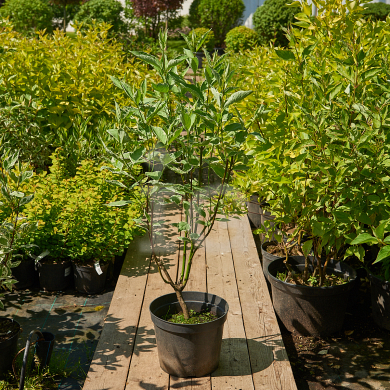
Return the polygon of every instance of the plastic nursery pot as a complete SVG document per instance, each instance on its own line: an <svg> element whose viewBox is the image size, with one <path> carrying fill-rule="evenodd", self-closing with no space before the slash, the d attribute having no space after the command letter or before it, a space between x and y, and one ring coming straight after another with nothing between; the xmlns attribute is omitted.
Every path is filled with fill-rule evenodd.
<svg viewBox="0 0 390 390"><path fill-rule="evenodd" d="M13 276L18 282L13 286L17 289L25 289L30 287L34 284L38 277L38 274L35 267L35 260L31 258L31 259L24 260L16 267L12 269L12 274Z"/></svg>
<svg viewBox="0 0 390 390"><path fill-rule="evenodd" d="M8 371L12 368L12 362L17 352L17 345L18 339L20 332L20 324L14 320L9 318L4 317L0 317L0 378Z"/></svg>
<svg viewBox="0 0 390 390"><path fill-rule="evenodd" d="M371 274L369 275L371 287L371 302L373 318L376 324L382 328L390 331L390 282L382 280Z"/></svg>
<svg viewBox="0 0 390 390"><path fill-rule="evenodd" d="M108 271L109 263L103 264L100 267L102 272L100 275L97 271L93 263L85 264L81 264L73 263L74 277L74 281L76 290L81 293L90 294L95 294L100 293L104 289L106 281Z"/></svg>
<svg viewBox="0 0 390 390"><path fill-rule="evenodd" d="M39 279L41 288L46 291L63 291L68 287L71 282L72 278L72 265L70 260L66 260L57 262L45 259L45 260L37 262L37 266L39 274Z"/></svg>
<svg viewBox="0 0 390 390"><path fill-rule="evenodd" d="M201 52L197 52L195 53L196 57L198 60L198 69L201 69L203 64L203 60L205 57L205 55L203 51Z"/></svg>
<svg viewBox="0 0 390 390"><path fill-rule="evenodd" d="M328 287L318 287L302 286L289 283L280 280L276 278L277 272L284 272L286 269L282 258L273 261L268 265L267 276L272 288L272 298L275 311L281 321L289 332L305 336L326 336L341 330L348 302L349 293L353 286L356 278L356 271L344 263L340 262L334 263L330 261L327 268L327 274L335 274L344 278L344 280L348 280L345 284ZM303 272L305 260L304 257L295 256L289 259L289 263L295 272Z"/></svg>
<svg viewBox="0 0 390 390"><path fill-rule="evenodd" d="M161 368L169 374L179 377L199 377L207 375L214 371L218 366L222 341L223 327L226 320L229 306L225 300L215 295L201 292L183 292L183 297L187 305L189 310L200 311L206 309L210 309L212 313L217 315L218 319L207 323L199 324L178 324L169 322L162 319L167 313L179 313L181 309L175 293L164 295L154 300L150 305L150 312L155 328L156 337L159 360Z"/></svg>
<svg viewBox="0 0 390 390"><path fill-rule="evenodd" d="M258 195L251 195L250 198L249 202L247 202L248 216L249 219L253 226L257 229L261 227L261 223L262 209L259 202L259 198Z"/></svg>
<svg viewBox="0 0 390 390"><path fill-rule="evenodd" d="M261 248L262 262L263 270L264 274L266 274L268 266L272 261L279 259L284 259L284 257L278 256L267 252L267 247L271 245L275 245L279 244L275 241L267 241L262 244Z"/></svg>

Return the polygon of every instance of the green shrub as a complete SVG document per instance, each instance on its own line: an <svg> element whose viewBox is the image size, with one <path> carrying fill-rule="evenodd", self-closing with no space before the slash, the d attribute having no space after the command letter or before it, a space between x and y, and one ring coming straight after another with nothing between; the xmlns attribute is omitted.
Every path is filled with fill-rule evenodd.
<svg viewBox="0 0 390 390"><path fill-rule="evenodd" d="M258 42L258 37L257 33L253 30L247 27L243 26L239 26L234 28L227 33L225 41L226 49L231 50L237 52L253 48Z"/></svg>
<svg viewBox="0 0 390 390"><path fill-rule="evenodd" d="M110 77L112 75L138 86L141 79L152 73L143 65L133 58L127 58L121 49L121 44L107 38L107 26L103 24L94 27L83 35L79 31L75 38L70 38L60 31L56 31L51 35L41 35L31 38L26 38L13 31L9 23L3 21L0 25L2 44L7 48L0 57L0 135L5 136L12 146L21 147L24 158L35 165L42 166L42 159L49 157L56 147L62 146L70 151L90 152L82 158L94 158L93 149L97 145L98 137L105 133L104 127L111 121L115 121L115 100L119 103L126 101L125 95L113 86ZM29 137L24 136L29 128Z"/></svg>
<svg viewBox="0 0 390 390"><path fill-rule="evenodd" d="M49 5L53 11L53 15L52 24L54 29L60 29L64 30L64 21L66 27L70 21L73 21L75 16L79 10L82 0L45 0Z"/></svg>
<svg viewBox="0 0 390 390"><path fill-rule="evenodd" d="M199 26L210 29L214 32L216 44L219 48L223 46L227 32L239 25L242 18L245 7L243 0L200 0L195 14L197 14L200 21Z"/></svg>
<svg viewBox="0 0 390 390"><path fill-rule="evenodd" d="M198 11L199 4L201 0L193 0L189 8L189 17L188 15L189 27L190 27L194 29L200 27L200 15Z"/></svg>
<svg viewBox="0 0 390 390"><path fill-rule="evenodd" d="M121 17L121 13L123 10L122 4L116 0L89 0L80 7L80 9L75 16L74 21L78 23L82 23L82 30L90 29L94 22L101 23L109 23L111 26L110 33L126 32L126 26Z"/></svg>
<svg viewBox="0 0 390 390"><path fill-rule="evenodd" d="M381 226L375 234L384 231L383 221L388 221L390 214L390 194L388 190L390 145L389 121L390 97L388 86L388 55L385 49L390 43L390 27L388 23L362 23L360 3L332 0L321 4L318 18L311 18L311 5L303 2L303 12L296 15L300 26L290 30L291 46L285 50L264 48L255 54L260 56L254 62L254 56L239 69L238 87L266 74L268 78L253 85L253 89L264 88L257 96L257 102L252 101L248 111L255 105L266 107L254 126L253 138L247 142L247 153L255 157L250 170L237 179L245 190L256 191L269 202L272 213L276 216L275 224L284 234L296 239L304 233L310 237L305 246L306 254L312 249L322 265L322 279L329 259L342 260L353 255L363 261L365 249L362 245L351 247L353 240L362 233L372 234L372 228Z"/></svg>
<svg viewBox="0 0 390 390"><path fill-rule="evenodd" d="M26 206L23 213L27 220L38 221L38 228L31 236L30 243L38 246L37 254L49 249L51 259L57 260L68 258L80 263L97 260L103 262L110 261L114 255L122 254L129 244L136 232L135 225L132 219L140 215L140 211L135 202L129 208L117 208L107 207L107 203L113 202L136 194L136 189L130 194L122 188L110 184L107 180L112 180L117 177L108 170L101 170L101 166L90 160L84 160L78 168L75 176L70 178L66 165L66 158L59 149L52 155L53 163L50 173L42 173L33 177L26 186L26 190L35 193L34 200Z"/></svg>
<svg viewBox="0 0 390 390"><path fill-rule="evenodd" d="M0 16L4 18L9 18L16 31L26 34L31 34L37 31L46 29L46 31L51 32L53 28L52 26L53 12L50 6L43 0L7 0L2 8L0 8Z"/></svg>
<svg viewBox="0 0 390 390"><path fill-rule="evenodd" d="M390 4L388 4L379 2L377 3L372 3L364 4L364 10L360 12L364 15L364 17L368 19L385 21L387 17L390 13Z"/></svg>
<svg viewBox="0 0 390 390"><path fill-rule="evenodd" d="M265 0L264 4L256 9L255 13L253 15L253 23L255 31L259 34L259 43L266 45L268 45L271 40L275 40L275 46L288 46L288 41L282 28L287 28L294 20L294 15L301 11L300 9L295 7L287 7L285 6L291 2L288 0Z"/></svg>
<svg viewBox="0 0 390 390"><path fill-rule="evenodd" d="M211 51L214 49L215 43L215 37L213 31L210 31L206 38L203 47L207 49L205 50ZM199 40L205 33L209 31L207 28L203 28L202 27L194 29L190 33L190 35L195 35L196 40Z"/></svg>

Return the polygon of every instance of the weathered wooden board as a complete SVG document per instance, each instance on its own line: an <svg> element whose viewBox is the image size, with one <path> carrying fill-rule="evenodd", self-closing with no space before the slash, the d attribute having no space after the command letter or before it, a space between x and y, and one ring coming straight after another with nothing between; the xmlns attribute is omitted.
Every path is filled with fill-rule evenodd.
<svg viewBox="0 0 390 390"><path fill-rule="evenodd" d="M88 390L115 390L124 389L128 373L129 365L132 356L135 336L138 325L150 263L150 245L146 236L132 242L127 252L122 269L104 325L83 389Z"/></svg>
<svg viewBox="0 0 390 390"><path fill-rule="evenodd" d="M211 376L212 384L212 389L242 389L249 390L254 389L244 327L242 319L239 296L236 281L227 227L226 223L222 222L217 222L214 229L206 239L206 254L207 272L208 292L222 297L229 303L229 312L224 328L223 342L219 367Z"/></svg>
<svg viewBox="0 0 390 390"><path fill-rule="evenodd" d="M249 223L246 216L238 220L234 219L228 222L228 227L234 265L247 341L251 363L255 389L274 390L297 390L291 367L283 343L276 317L268 291L266 282L258 256Z"/></svg>

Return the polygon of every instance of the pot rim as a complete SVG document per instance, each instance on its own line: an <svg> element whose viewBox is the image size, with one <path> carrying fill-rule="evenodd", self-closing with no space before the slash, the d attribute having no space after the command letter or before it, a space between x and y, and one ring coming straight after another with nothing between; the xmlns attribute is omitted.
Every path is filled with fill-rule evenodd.
<svg viewBox="0 0 390 390"><path fill-rule="evenodd" d="M299 289L305 291L305 290L309 291L326 291L335 290L339 288L342 289L356 281L357 276L355 271L355 275L349 275L350 279L345 283L340 285L330 286L306 286L298 285L280 280L278 279L269 272L269 267L273 264L275 267L275 263L285 259L283 258L278 258L273 261L268 265L267 269L267 273L270 279L276 284L280 283L281 284L286 285L290 287ZM334 264L330 263L328 265L327 270L334 269L337 264L343 264L342 260ZM304 259L304 256L289 256L295 258L300 258ZM345 265L354 271L354 269L346 264ZM345 272L341 271L339 272L345 274Z"/></svg>
<svg viewBox="0 0 390 390"><path fill-rule="evenodd" d="M170 296L174 296L176 299L176 292L161 295L156 298L150 303L149 307L149 311L152 317L153 322L155 323L154 319L160 322L160 321L164 324L171 326L192 328L205 326L211 324L218 322L225 322L226 320L229 309L229 306L226 300L222 298L215 294L197 291L183 291L183 299L185 295L197 293L201 294L205 294L219 298L223 303L224 301L225 309L224 314L212 321L207 322L198 324L186 324L170 322L163 319L154 314L151 307L155 301L163 297ZM203 300L189 299L185 302L204 302L209 304L212 306L218 306L218 304L211 302L207 302ZM169 303L166 303L170 305L178 303L177 299Z"/></svg>

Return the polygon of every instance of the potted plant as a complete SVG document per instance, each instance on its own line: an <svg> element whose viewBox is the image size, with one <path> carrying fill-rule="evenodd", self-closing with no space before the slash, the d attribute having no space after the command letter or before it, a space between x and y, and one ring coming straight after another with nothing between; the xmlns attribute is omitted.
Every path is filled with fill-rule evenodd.
<svg viewBox="0 0 390 390"><path fill-rule="evenodd" d="M49 174L37 175L33 183L36 195L35 200L25 211L29 218L41 221L41 227L33 234L32 241L50 253L44 261L39 260L39 266L41 286L47 290L58 290L66 288L74 277L76 290L83 293L94 294L100 292L104 289L109 266L114 259L116 255L121 255L128 246L133 237L135 231L132 217L139 215L136 207L130 207L126 210L118 209L107 209L105 204L115 200L120 196L124 196L125 190L120 188L113 189L109 182L114 176L90 160L83 160L73 176L66 170L66 161L59 148L52 156L53 165ZM53 272L57 272L57 277L53 277Z"/></svg>
<svg viewBox="0 0 390 390"><path fill-rule="evenodd" d="M287 259L272 262L268 267L275 310L289 330L303 334L327 334L340 330L351 286L356 273L346 267L346 263L341 261L351 256L363 259L364 253L362 247L349 245L365 226L376 226L389 215L388 208L380 199L387 199L388 161L389 156L387 122L388 103L386 58L380 47L387 43L387 26L383 22L373 26L360 22L362 8L356 3L335 0L318 6L318 18L312 18L310 4L302 3L303 12L296 16L300 29L293 28L289 35L290 45L288 50L274 50L281 67L268 92L274 96L268 107L273 114L259 123L260 140L255 140L253 165L261 175L262 186L256 191L266 198L275 217L275 223L283 232L290 223L295 224L292 238L301 243L302 264L294 268L294 263ZM339 285L327 287L328 273L340 274ZM289 298L289 310L286 310L280 294L297 292ZM306 305L310 296L318 296L314 313L309 311L315 304ZM320 297L321 291L329 295L331 291L338 291L345 296ZM303 243L302 239L305 234L308 240ZM340 58L349 58L341 64ZM294 302L299 304L292 309ZM362 44L357 46L356 39Z"/></svg>
<svg viewBox="0 0 390 390"><path fill-rule="evenodd" d="M118 175L117 185L127 187L126 178L130 179L143 192L143 199L131 198L111 203L111 206L123 206L134 203L142 205L145 214L135 222L148 234L151 243L152 259L159 269L162 279L171 286L174 292L157 298L150 305L151 316L155 326L158 351L161 368L170 374L181 377L206 375L218 366L223 326L228 310L228 304L224 299L204 292L185 292L195 254L212 229L215 221L224 220L227 212L234 209L232 203L226 200L226 194L234 172L245 168L246 159L242 146L248 134L249 123L244 123L233 105L249 95L252 91L236 91L230 84L233 74L225 58L211 58L205 51L206 63L203 73L204 80L190 83L184 77L190 68L195 75L198 69L198 62L194 54L205 40L206 36L197 42L185 37L190 50L186 50L183 56L169 60L166 56L166 33L160 32L159 39L162 54L160 58L141 52L132 53L152 66L161 79L160 83L149 85L145 79L137 89L113 77L114 83L126 92L132 103L129 107L117 108L118 129L110 131L119 145L120 152L108 151L114 162L112 172ZM180 271L176 277L171 275L155 247L155 236L162 233L161 225L167 225L177 233L177 237L182 243ZM162 222L155 217L158 206L167 204L184 210L183 220L178 223ZM131 173L135 164L142 164L150 169L138 176ZM188 66L179 74L178 65L184 63ZM203 323L208 316L211 321ZM207 313L198 313L204 308Z"/></svg>
<svg viewBox="0 0 390 390"><path fill-rule="evenodd" d="M9 150L5 150L2 146L1 150L0 181L1 200L0 205L0 216L1 220L0 229L0 290L6 289L11 290L17 281L13 278L12 271L21 264L18 254L19 251L30 248L25 242L25 238L36 226L35 224L26 222L22 215L22 207L32 201L34 194L28 195L21 191L21 186L25 182L33 175L32 171L28 171L24 169L18 160L18 154L11 154ZM14 320L4 317L0 317L0 377L11 368L13 358L16 354L18 337L20 332L20 325ZM5 304L2 301L4 294L0 292L0 308L3 309Z"/></svg>

